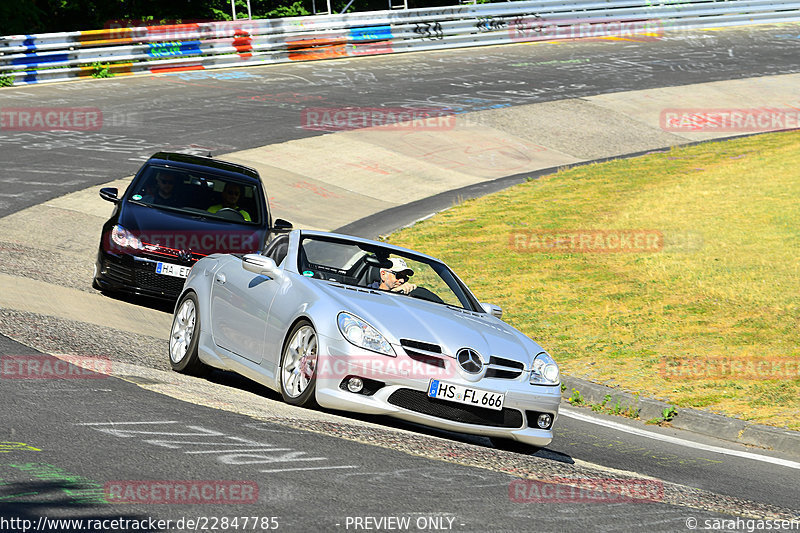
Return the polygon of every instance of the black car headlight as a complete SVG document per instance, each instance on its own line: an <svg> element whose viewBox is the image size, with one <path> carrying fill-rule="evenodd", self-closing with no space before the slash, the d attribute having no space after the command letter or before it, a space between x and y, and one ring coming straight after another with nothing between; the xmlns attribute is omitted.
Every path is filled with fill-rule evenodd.
<svg viewBox="0 0 800 533"><path fill-rule="evenodd" d="M560 382L560 372L557 364L550 355L545 352L541 352L536 357L533 363L531 372L530 383L536 385L558 385Z"/></svg>
<svg viewBox="0 0 800 533"><path fill-rule="evenodd" d="M338 314L337 323L340 331L346 340L352 344L362 348L389 356L396 357L394 350L391 345L376 328L360 318L347 312L342 312Z"/></svg>
<svg viewBox="0 0 800 533"><path fill-rule="evenodd" d="M123 248L129 248L139 250L143 249L143 246L140 240L131 232L120 225L116 225L112 228L111 235L112 242L117 246Z"/></svg>

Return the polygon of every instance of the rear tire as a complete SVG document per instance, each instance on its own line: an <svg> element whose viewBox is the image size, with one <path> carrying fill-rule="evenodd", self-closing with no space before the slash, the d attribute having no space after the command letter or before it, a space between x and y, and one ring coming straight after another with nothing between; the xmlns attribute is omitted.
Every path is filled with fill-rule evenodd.
<svg viewBox="0 0 800 533"><path fill-rule="evenodd" d="M301 321L292 328L282 354L281 360L280 377L281 393L284 401L292 405L301 406L312 406L316 405L315 397L318 350L317 337L313 326L307 321Z"/></svg>
<svg viewBox="0 0 800 533"><path fill-rule="evenodd" d="M198 376L206 374L210 368L198 358L198 346L200 331L200 318L198 313L197 298L193 292L189 292L180 300L173 318L169 342L169 352L171 368L177 372Z"/></svg>

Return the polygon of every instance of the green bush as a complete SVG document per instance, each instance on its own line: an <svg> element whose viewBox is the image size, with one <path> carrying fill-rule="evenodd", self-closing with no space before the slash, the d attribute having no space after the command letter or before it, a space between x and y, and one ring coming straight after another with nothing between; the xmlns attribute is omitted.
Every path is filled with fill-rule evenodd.
<svg viewBox="0 0 800 533"><path fill-rule="evenodd" d="M310 12L304 7L302 2L298 0L289 5L280 6L266 13L267 18L289 17L300 16L305 16L310 15Z"/></svg>
<svg viewBox="0 0 800 533"><path fill-rule="evenodd" d="M572 396L568 400L572 405L577 406L581 405L585 402L584 401L581 394L577 389L573 388L572 391L573 392Z"/></svg>
<svg viewBox="0 0 800 533"><path fill-rule="evenodd" d="M109 78L114 76L114 73L110 69L110 64L108 63L95 62L92 65L93 70L92 75L93 78Z"/></svg>

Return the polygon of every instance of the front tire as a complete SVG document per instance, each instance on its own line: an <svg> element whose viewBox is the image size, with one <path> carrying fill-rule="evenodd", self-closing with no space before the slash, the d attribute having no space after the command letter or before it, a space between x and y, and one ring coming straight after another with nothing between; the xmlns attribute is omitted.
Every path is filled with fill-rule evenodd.
<svg viewBox="0 0 800 533"><path fill-rule="evenodd" d="M299 406L312 406L316 404L315 397L317 363L318 359L318 346L316 333L313 326L307 321L302 321L295 325L288 336L288 341L284 347L281 362L281 377L280 381L282 397L289 404Z"/></svg>
<svg viewBox="0 0 800 533"><path fill-rule="evenodd" d="M193 292L189 292L181 299L174 316L169 341L170 364L175 371L191 375L203 375L208 371L208 367L198 358L198 346L200 331L200 323L196 296Z"/></svg>

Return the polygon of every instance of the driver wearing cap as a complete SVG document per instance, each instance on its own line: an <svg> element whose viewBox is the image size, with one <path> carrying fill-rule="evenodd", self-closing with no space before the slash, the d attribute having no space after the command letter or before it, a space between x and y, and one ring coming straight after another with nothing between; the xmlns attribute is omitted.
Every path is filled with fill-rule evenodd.
<svg viewBox="0 0 800 533"><path fill-rule="evenodd" d="M376 281L370 284L368 287L395 292L400 292L407 295L417 287L416 284L408 283L408 279L414 275L414 271L408 267L403 258L391 258L391 267L380 269L380 282Z"/></svg>

